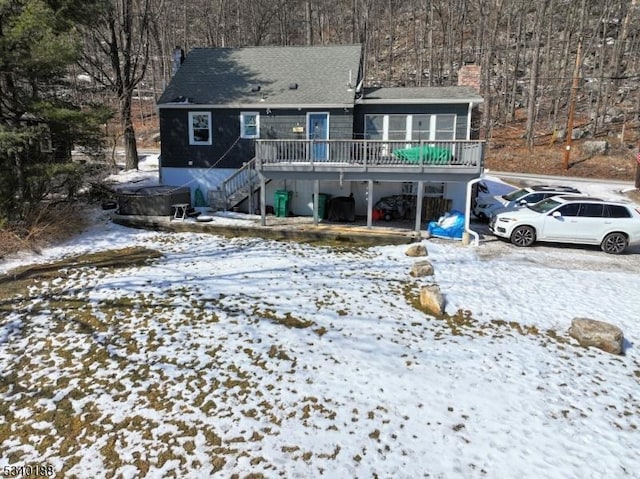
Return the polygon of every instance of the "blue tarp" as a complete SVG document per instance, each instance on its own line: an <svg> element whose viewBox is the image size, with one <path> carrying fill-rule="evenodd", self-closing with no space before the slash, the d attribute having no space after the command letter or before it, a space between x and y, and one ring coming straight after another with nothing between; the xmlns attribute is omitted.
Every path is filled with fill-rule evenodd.
<svg viewBox="0 0 640 479"><path fill-rule="evenodd" d="M461 240L464 232L465 222L465 218L463 213L457 210L453 210L447 213L437 221L430 221L427 226L427 230L430 235L436 237L448 239L456 239Z"/></svg>

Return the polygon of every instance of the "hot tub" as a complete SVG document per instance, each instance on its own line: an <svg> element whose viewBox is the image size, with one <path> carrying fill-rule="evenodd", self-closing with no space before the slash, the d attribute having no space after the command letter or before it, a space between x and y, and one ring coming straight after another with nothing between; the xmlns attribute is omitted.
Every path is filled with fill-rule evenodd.
<svg viewBox="0 0 640 479"><path fill-rule="evenodd" d="M190 188L182 186L159 185L159 186L142 187L134 190L130 189L122 190L117 194L118 204L118 213L122 215L167 216L174 214L171 205L180 203L185 204L191 204L191 195Z"/></svg>

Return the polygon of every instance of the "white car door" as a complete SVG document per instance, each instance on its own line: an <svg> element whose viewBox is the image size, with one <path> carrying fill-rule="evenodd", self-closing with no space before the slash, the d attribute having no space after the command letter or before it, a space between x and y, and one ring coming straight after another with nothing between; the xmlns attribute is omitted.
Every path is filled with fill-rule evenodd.
<svg viewBox="0 0 640 479"><path fill-rule="evenodd" d="M581 203L579 212L577 217L576 232L576 240L582 242L595 243L599 243L605 231L609 228L612 223L612 219L603 217L604 209L604 204L600 203Z"/></svg>
<svg viewBox="0 0 640 479"><path fill-rule="evenodd" d="M559 241L566 241L575 239L578 221L577 216L579 209L579 203L570 203L557 208L546 215L542 227L542 231L538 233L538 240Z"/></svg>

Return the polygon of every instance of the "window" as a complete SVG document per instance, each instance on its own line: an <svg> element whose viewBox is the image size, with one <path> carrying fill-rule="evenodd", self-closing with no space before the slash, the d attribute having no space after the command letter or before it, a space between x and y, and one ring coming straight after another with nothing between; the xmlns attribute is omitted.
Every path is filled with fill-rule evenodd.
<svg viewBox="0 0 640 479"><path fill-rule="evenodd" d="M212 145L211 126L211 112L189 112L189 141L191 145Z"/></svg>
<svg viewBox="0 0 640 479"><path fill-rule="evenodd" d="M259 112L242 112L240 115L240 137L246 139L255 139L260 137L259 132Z"/></svg>
<svg viewBox="0 0 640 479"><path fill-rule="evenodd" d="M452 114L445 114L443 115L436 115L435 136L434 140L451 140L455 139L455 125L456 115Z"/></svg>
<svg viewBox="0 0 640 479"><path fill-rule="evenodd" d="M423 192L425 197L443 197L444 193L445 183L440 183L428 182L424 184L424 188ZM411 195L415 196L417 193L417 182L402 182L402 195Z"/></svg>
<svg viewBox="0 0 640 479"><path fill-rule="evenodd" d="M580 205L579 203L570 203L561 207L556 210L558 212L564 217L570 217L577 216Z"/></svg>
<svg viewBox="0 0 640 479"><path fill-rule="evenodd" d="M407 140L407 115L388 115L388 140Z"/></svg>
<svg viewBox="0 0 640 479"><path fill-rule="evenodd" d="M365 138L380 140L411 141L415 142L424 141L448 141L455 140L456 124L456 114L441 114L437 115L427 114L414 114L410 115L398 114L385 115L381 114L365 115Z"/></svg>
<svg viewBox="0 0 640 479"><path fill-rule="evenodd" d="M384 120L382 115L365 115L365 139L380 140L385 139L383 138L384 124Z"/></svg>
<svg viewBox="0 0 640 479"><path fill-rule="evenodd" d="M522 200L523 200L530 204L536 203L544 199L548 196L542 193L534 193L524 197Z"/></svg>
<svg viewBox="0 0 640 479"><path fill-rule="evenodd" d="M412 124L411 139L414 141L430 140L431 135L430 134L431 115L412 115Z"/></svg>
<svg viewBox="0 0 640 479"><path fill-rule="evenodd" d="M585 203L581 205L579 216L584 217L602 217L603 213L604 205L602 204Z"/></svg>
<svg viewBox="0 0 640 479"><path fill-rule="evenodd" d="M605 205L605 216L613 218L630 218L631 214L627 208L623 206L619 205L613 205Z"/></svg>

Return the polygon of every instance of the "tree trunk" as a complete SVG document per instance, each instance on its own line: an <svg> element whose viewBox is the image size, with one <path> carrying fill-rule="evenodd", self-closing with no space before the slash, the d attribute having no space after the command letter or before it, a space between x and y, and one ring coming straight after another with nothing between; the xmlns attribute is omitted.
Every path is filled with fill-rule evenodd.
<svg viewBox="0 0 640 479"><path fill-rule="evenodd" d="M305 0L305 15L306 37L306 45L313 45L313 26L312 11L311 0Z"/></svg>
<svg viewBox="0 0 640 479"><path fill-rule="evenodd" d="M544 20L550 0L545 0L542 2L538 2L536 6L537 9L534 27L533 46L533 56L531 62L529 92L526 128L525 134L528 146L533 146L535 138L535 130L537 111L540 59L541 47L540 43L541 41Z"/></svg>
<svg viewBox="0 0 640 479"><path fill-rule="evenodd" d="M137 169L139 160L137 149L137 145L134 126L132 119L132 93L124 95L120 102L121 114L121 125L123 132L123 140L126 160L125 165L125 170Z"/></svg>

